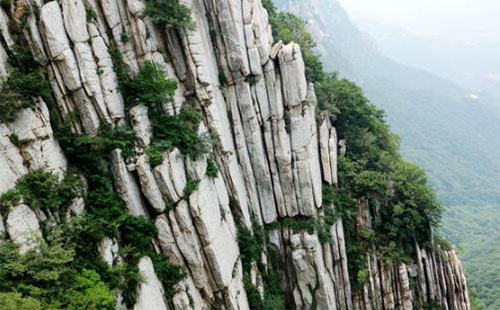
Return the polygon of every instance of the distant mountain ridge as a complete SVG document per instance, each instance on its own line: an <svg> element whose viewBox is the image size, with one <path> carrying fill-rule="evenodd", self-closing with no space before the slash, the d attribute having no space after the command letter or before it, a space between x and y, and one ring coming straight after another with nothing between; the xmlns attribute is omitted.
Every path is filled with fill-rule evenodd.
<svg viewBox="0 0 500 310"><path fill-rule="evenodd" d="M458 34L452 37L436 36L425 34L416 34L398 27L384 24L370 20L356 20L355 23L361 31L368 34L376 43L378 49L383 54L398 62L414 67L421 68L455 82L464 88L475 93L484 92L490 88L500 88L500 59L496 53L500 48L500 34L488 34L466 35Z"/></svg>
<svg viewBox="0 0 500 310"><path fill-rule="evenodd" d="M327 68L336 71L361 85L372 102L387 112L389 121L403 141L403 150L408 157L424 167L431 174L431 182L435 185L442 200L449 205L479 202L484 203L500 203L500 189L496 181L500 171L500 160L497 155L500 147L500 140L497 134L500 129L498 114L495 108L484 103L467 97L469 93L454 83L422 70L413 68L398 63L379 53L373 40L354 26L346 13L337 1L315 0L281 0L276 2L281 9L293 12L306 20L317 41L318 49ZM460 167L452 170L456 178L455 182L442 175L450 161ZM468 160L461 159L465 153Z"/></svg>
<svg viewBox="0 0 500 310"><path fill-rule="evenodd" d="M359 84L372 102L386 111L388 121L395 132L401 136L404 155L425 169L441 201L449 208L443 223L443 232L447 238L460 245L463 250L462 257L471 287L475 289L479 298L478 303L485 309L500 309L500 289L498 276L500 269L497 265L498 260L500 231L492 228L498 227L500 208L500 121L500 92L495 83L478 82L483 91L476 94L478 98L471 97L471 91L463 88L456 83L428 72L401 64L384 55L368 32L358 30L337 0L276 0L282 10L289 11L304 18L317 43L317 48L327 69L335 71ZM414 42L419 38L407 38ZM393 46L402 43L392 42Z"/></svg>

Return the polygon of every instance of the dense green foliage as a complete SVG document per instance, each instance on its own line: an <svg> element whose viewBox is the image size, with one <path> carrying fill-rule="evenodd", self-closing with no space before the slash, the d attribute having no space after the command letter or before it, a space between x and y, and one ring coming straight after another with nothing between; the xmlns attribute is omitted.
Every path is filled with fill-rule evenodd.
<svg viewBox="0 0 500 310"><path fill-rule="evenodd" d="M307 31L305 22L292 14L278 12L269 0L264 3L270 14L270 19L275 39L281 39L285 43L293 41L301 45L305 61L308 80L314 82L318 101L318 118L329 117L337 130L339 140L345 140L347 144L346 156L339 156L339 186L333 195L329 190L325 190L326 204L334 202L336 213L343 218L346 235L347 251L350 273L354 276L353 283L355 288L366 280L365 268L367 252L374 251L386 261L407 260L413 256L415 242L428 246L432 245L432 231L440 221L442 209L429 185L424 172L415 165L403 160L399 153L399 140L389 129L384 117L384 113L369 102L360 88L353 83L334 74L324 72L318 56L314 54L312 37ZM357 226L358 205L362 203L367 204L374 217L373 229ZM317 224L312 223L308 225L314 228ZM302 225L311 221L300 221Z"/></svg>
<svg viewBox="0 0 500 310"><path fill-rule="evenodd" d="M143 104L152 109L158 109L158 105L166 104L171 101L177 86L175 81L166 78L164 72L150 61L146 61L143 65L140 70L133 78L129 78L128 74L120 80L120 85L127 107L132 107L138 104ZM120 59L114 63L122 61Z"/></svg>
<svg viewBox="0 0 500 310"><path fill-rule="evenodd" d="M146 5L145 14L149 16L155 25L165 27L173 27L179 29L192 30L195 26L195 25L191 18L190 13L190 9L183 4L179 3L179 0L147 0Z"/></svg>
<svg viewBox="0 0 500 310"><path fill-rule="evenodd" d="M148 107L148 115L152 124L153 134L151 144L146 150L153 167L163 163L163 152L172 150L175 146L185 155L195 160L210 152L213 141L208 134L198 135L199 124L202 120L202 115L194 106L184 105L177 115L171 115L165 111L165 105L171 102L177 86L175 81L166 78L164 72L154 64L148 61L144 63L139 72L133 77L129 77L122 63L120 54L116 47L112 47L110 51L118 77L127 108L131 108L141 103Z"/></svg>
<svg viewBox="0 0 500 310"><path fill-rule="evenodd" d="M45 98L50 97L51 91L49 82L44 77L36 62L32 58L30 54L25 49L16 44L10 53L9 51L9 57L8 62L11 67L10 73L6 81L2 81L0 89L0 121L4 122L13 121L17 111L24 108L34 107L35 103L34 99L40 97Z"/></svg>
<svg viewBox="0 0 500 310"><path fill-rule="evenodd" d="M242 262L244 279L243 277L245 290L249 301L250 309L255 310L284 310L285 308L281 286L281 275L279 266L268 266L268 269L263 265L261 260L262 254L266 252L268 255L272 255L275 251L273 247L267 244L265 230L254 219L251 230L238 222L237 240L240 251L240 258ZM261 296L256 286L251 283L250 276L250 272L253 263L256 265L262 277L265 291L263 296ZM276 263L280 260L275 258L270 261L270 263Z"/></svg>
<svg viewBox="0 0 500 310"><path fill-rule="evenodd" d="M213 154L207 158L207 164L206 175L211 178L216 178L218 174L219 168L218 164L213 155Z"/></svg>
<svg viewBox="0 0 500 310"><path fill-rule="evenodd" d="M64 217L67 209L75 197L81 197L83 194L83 185L81 180L74 172L68 172L60 183L58 175L39 169L31 172L22 177L16 184L15 188L3 194L0 198L0 204L2 207L2 214L6 215L9 207L14 206L22 202L34 209L39 209L45 212L49 211L55 214L57 213L60 217Z"/></svg>
<svg viewBox="0 0 500 310"><path fill-rule="evenodd" d="M498 242L500 238L500 232L498 228L500 225L500 213L497 206L476 206L470 205L450 209L446 214L445 222L442 230L445 235L450 237L453 242L460 245L460 255L463 266L467 275L467 281L468 285L471 290L480 309L500 309L500 288L497 283L500 283L500 248Z"/></svg>
<svg viewBox="0 0 500 310"><path fill-rule="evenodd" d="M201 114L193 108L186 106L180 110L179 114L175 116L167 115L156 115L153 119L153 140L149 149L167 151L175 147L179 148L182 154L189 156L191 159L196 160L205 154L209 153L211 146L211 140L208 134L202 135L198 134L199 124L201 120Z"/></svg>
<svg viewBox="0 0 500 310"><path fill-rule="evenodd" d="M367 32L358 30L338 1L319 0L315 2L315 12L311 13L303 4L310 1L274 0L280 7L290 9L299 15L314 16L314 28L324 34L316 38L325 68L336 71L360 85L371 102L387 111L387 119L392 128L400 137L403 155L426 170L430 184L435 188L439 200L447 207L443 220L443 235L464 250L459 254L469 284L476 289L478 304L483 303L482 309L499 310L500 292L498 288L498 264L500 249L498 225L491 225L494 220L498 223L500 188L498 181L500 173L500 122L498 105L499 91L490 96L478 92L479 98L473 100L467 97L472 91L456 85L456 80L446 80L414 67L408 67L386 56L401 55L399 59L413 62L425 59L427 68L432 67L434 72L445 73L438 63L429 63L425 57L416 57L422 50L414 46L427 47L429 42L418 41L407 44L418 37L399 32L383 32L382 35L390 33L391 40L367 38ZM453 48L469 59L474 59L474 53L465 53L453 44ZM438 59L434 50L427 55L434 60ZM377 29L370 23L370 34L377 33ZM477 59L470 62L470 66L477 64Z"/></svg>
<svg viewBox="0 0 500 310"><path fill-rule="evenodd" d="M32 303L28 297L33 297L35 306L41 304L42 308L89 309L114 309L115 300L109 290L120 289L126 304L130 308L135 302L138 284L142 281L137 264L142 257L149 256L152 260L159 279L164 285L167 297L172 297L174 284L184 277L184 271L180 267L169 264L166 256L156 253L151 242L157 233L153 222L143 217L135 217L128 214L125 204L115 192L109 165L109 154L116 149L121 149L122 155L126 158L132 155L135 142L134 132L126 126L120 126L113 128L102 128L97 135L75 134L69 122L63 123L54 113L52 119L56 138L62 147L71 168L62 180L49 172L41 170L33 171L20 179L15 188L2 196L0 200L2 210L7 211L8 207L22 201L33 208L59 215L59 219L64 219L69 205L74 197L81 196L85 199L85 213L69 222L60 221L56 227L46 226L44 232L46 241L41 240L41 248L28 253L29 261L25 262L23 256L9 258L9 262L20 260L22 264L55 262L54 268L61 268L51 273L50 267L44 266L30 265L27 274L17 270L15 274L0 273L0 282L6 284L0 290L6 293L4 303ZM122 260L110 266L102 260L97 250L98 244L106 237L116 240L120 246L119 254ZM13 57L11 62L24 72L36 72L41 74L41 70L28 54L19 54L25 58ZM120 66L117 73L121 82L130 82L128 91L124 92L126 100L131 100L130 87L137 86L137 79L123 80L128 78L124 67ZM142 89L140 93L143 98L160 99ZM150 78L151 69L139 76L143 81ZM169 81L162 94L176 87ZM85 177L86 191L83 190L83 184L76 172ZM153 89L149 83L141 85L159 93L160 89ZM14 249L6 254L18 253ZM39 270L42 274L29 274ZM75 113L69 121L79 116ZM50 87L48 93L39 95L50 95ZM10 293L19 292L21 296ZM23 91L23 95L32 95ZM47 274L43 273L43 269L47 269ZM160 82L168 82L165 78ZM17 137L10 137L15 141ZM66 294L61 293L66 289Z"/></svg>
<svg viewBox="0 0 500 310"><path fill-rule="evenodd" d="M378 248L385 260L399 260L414 256L414 241L430 246L432 238L432 230L440 221L442 208L428 184L424 171L415 165L403 160L398 153L398 140L390 131L383 118L383 113L368 102L359 87L344 79L330 79L325 91L331 92L326 96L323 82L317 85L318 98L329 99L322 104L334 106L339 112L332 117L333 123L339 134L339 139L344 139L347 143L347 154L339 159L339 188L335 206L343 215L347 236L347 250L350 260L351 271L359 275L365 264L364 257L367 250ZM362 201L367 203L375 216L374 232L370 233L368 228L361 230L355 227L358 204Z"/></svg>
<svg viewBox="0 0 500 310"><path fill-rule="evenodd" d="M54 231L47 236L47 241L39 240L38 246L23 255L19 254L17 247L9 242L5 242L0 245L0 304L3 309L114 309L116 301L110 289L101 279L98 273L94 270L80 269L75 266L75 250L72 245L62 238L58 231Z"/></svg>
<svg viewBox="0 0 500 310"><path fill-rule="evenodd" d="M0 308L6 310L16 310L20 309L27 310L42 310L41 302L34 298L30 297L22 297L22 295L18 293L12 292L8 293L4 293L0 292Z"/></svg>

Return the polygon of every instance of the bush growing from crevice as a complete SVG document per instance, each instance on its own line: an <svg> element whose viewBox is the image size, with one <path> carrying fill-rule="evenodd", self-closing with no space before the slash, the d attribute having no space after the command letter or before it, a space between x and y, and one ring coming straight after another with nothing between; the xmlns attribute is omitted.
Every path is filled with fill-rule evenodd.
<svg viewBox="0 0 500 310"><path fill-rule="evenodd" d="M171 102L177 86L175 81L170 79L166 78L164 72L150 61L146 61L142 66L137 74L132 78L122 77L121 82L121 88L125 103L128 108L132 107L138 104L143 104L157 113L161 109L161 105L166 104ZM121 57L119 61L121 62Z"/></svg>
<svg viewBox="0 0 500 310"><path fill-rule="evenodd" d="M180 3L179 0L146 0L146 5L145 14L149 16L154 24L160 27L171 27L175 28L179 30L190 30L194 29L195 25L191 18L190 9L185 5Z"/></svg>
<svg viewBox="0 0 500 310"><path fill-rule="evenodd" d="M208 134L198 134L199 123L202 121L201 114L194 109L188 106L184 106L177 116L163 115L153 117L154 120L152 124L153 130L153 140L151 146L152 147L162 151L168 151L175 147L179 149L181 153L189 157L193 160L197 160L202 156L209 153L213 141Z"/></svg>
<svg viewBox="0 0 500 310"><path fill-rule="evenodd" d="M270 263L277 263L276 253L272 246L267 245L264 227L261 227L254 218L252 221L252 230L245 227L239 222L237 226L237 238L243 270L243 280L249 303L251 310L285 310L283 299L283 292L281 288L281 276L279 271L274 268L266 268L261 262L261 256L266 250L271 257ZM263 298L257 288L250 282L250 271L252 267L252 263L256 263L260 273L263 278L264 292Z"/></svg>
<svg viewBox="0 0 500 310"><path fill-rule="evenodd" d="M162 70L151 62L145 62L138 73L133 78L129 77L118 50L114 45L110 49L120 86L127 108L131 108L141 103L148 107L148 115L152 125L153 135L150 146L145 150L150 159L150 163L153 167L163 163L163 152L170 151L176 147L185 155L194 160L198 159L202 156L209 153L213 141L209 134L199 135L198 131L202 116L194 107L185 104L177 115L169 115L164 109L166 104L171 104L177 86L176 82L167 78Z"/></svg>
<svg viewBox="0 0 500 310"><path fill-rule="evenodd" d="M0 293L0 304L9 297L8 302L22 305L20 309L25 309L24 305L33 309L114 309L116 303L114 295L106 284L102 280L97 272L93 270L79 269L75 266L75 252L71 244L65 242L58 231L54 231L47 236L47 241L40 240L35 248L22 255L18 253L18 248L10 242L0 243Z"/></svg>
<svg viewBox="0 0 500 310"><path fill-rule="evenodd" d="M9 57L8 62L11 67L10 73L6 81L2 82L0 88L0 121L5 122L13 121L17 112L21 109L35 107L35 98L41 97L45 99L50 98L51 94L50 82L45 78L43 72L29 53L19 45L14 45L13 49L9 53Z"/></svg>
<svg viewBox="0 0 500 310"><path fill-rule="evenodd" d="M322 191L323 205L328 205L333 203L335 198L334 195L335 195L334 190L332 185L327 184L323 184Z"/></svg>
<svg viewBox="0 0 500 310"><path fill-rule="evenodd" d="M189 196L197 190L199 185L199 181L197 180L192 180L188 179L186 185L184 189L184 197L185 199L189 199Z"/></svg>
<svg viewBox="0 0 500 310"><path fill-rule="evenodd" d="M85 6L86 16L87 22L92 22L97 20L97 13L94 9L93 7L89 6Z"/></svg>
<svg viewBox="0 0 500 310"><path fill-rule="evenodd" d="M19 138L17 134L13 133L9 135L9 138L8 136L10 142L17 147L19 147L21 145L21 141L20 143Z"/></svg>
<svg viewBox="0 0 500 310"><path fill-rule="evenodd" d="M73 171L69 171L65 176L61 182L58 176L42 169L38 169L30 172L17 181L15 187L3 194L0 198L0 203L2 208L2 212L5 216L8 208L23 202L34 210L39 209L45 212L57 213L60 216L65 216L66 212L75 197L83 197L84 191L84 186L79 176Z"/></svg>
<svg viewBox="0 0 500 310"><path fill-rule="evenodd" d="M239 226L237 233L237 239L240 250L240 256L242 263L244 271L249 272L251 268L251 263L254 262L259 263L263 251L264 243L261 239L259 234L255 235L251 230L243 226Z"/></svg>
<svg viewBox="0 0 500 310"><path fill-rule="evenodd" d="M335 213L333 208L325 207L324 210L324 215L316 217L318 218L300 216L280 218L275 222L265 225L265 230L272 230L284 228L288 228L296 233L300 232L305 231L310 234L317 233L320 243L327 243L332 241L332 237L330 233L330 228L336 221L339 216Z"/></svg>
<svg viewBox="0 0 500 310"><path fill-rule="evenodd" d="M207 162L206 175L211 178L216 178L218 174L219 170L219 168L217 162L213 153L207 158Z"/></svg>

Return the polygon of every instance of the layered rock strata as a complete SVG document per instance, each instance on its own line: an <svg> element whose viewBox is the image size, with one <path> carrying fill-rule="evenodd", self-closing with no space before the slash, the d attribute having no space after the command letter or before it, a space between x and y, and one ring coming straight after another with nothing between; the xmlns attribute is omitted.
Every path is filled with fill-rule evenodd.
<svg viewBox="0 0 500 310"><path fill-rule="evenodd" d="M186 270L188 276L176 285L174 298L167 299L148 256L141 259L138 266L145 281L138 287L138 299L134 309L210 309L216 306L226 309L249 309L237 239L236 216L250 229L253 220L262 225L293 217L316 218L323 214L322 185L336 185L338 143L335 129L327 119L318 125L315 116L316 99L313 86L307 83L300 47L293 43L286 45L273 40L266 12L259 0L185 0L196 26L193 30L179 32L171 28L159 29L144 13L145 3L139 0L68 0L46 2L25 0L24 4L37 3L40 16L30 15L24 31L36 59L47 68L58 113L83 133L96 134L100 127L129 123L138 138L134 157L125 160L119 149L112 152L111 165L116 190L132 215L144 215L153 219L157 228L156 248ZM458 259L453 251L440 255L418 248L414 263L385 265L379 258L370 256L368 262L369 274L362 289L351 288L350 279L356 276L348 273L343 224L338 220L330 229L333 241L321 244L317 235L280 228L268 231L269 242L277 248L284 265L284 289L291 305L298 309L407 309L435 301L448 309L469 309L466 282ZM108 48L113 44L117 46L130 74L136 73L145 61L151 61L179 83L170 111L175 115L187 101L195 100L201 104L204 119L200 131L208 131L218 141L214 147L220 169L216 178L206 177L206 157L194 162L175 149L165 154L162 165L152 168L144 151L151 141L151 128L146 107L140 105L126 112ZM62 174L67 168L66 159L53 135L47 106L40 98L35 109L20 110L13 122L0 124L0 194L12 188L17 180L30 171L43 168ZM40 235L40 223L47 217L23 204L11 209L0 225L0 231L26 251L33 245L26 237L27 231ZM0 49L0 76L5 77L8 71L7 52L15 43L7 30L10 15L0 7L1 42ZM99 250L109 264L113 264L118 246L113 240L104 240ZM199 180L199 186L188 198L183 195L188 180ZM97 13L95 19L87 18L88 7ZM69 118L72 111L79 111L79 120ZM20 142L14 145L9 137L15 133ZM125 33L131 39L122 40Z"/></svg>

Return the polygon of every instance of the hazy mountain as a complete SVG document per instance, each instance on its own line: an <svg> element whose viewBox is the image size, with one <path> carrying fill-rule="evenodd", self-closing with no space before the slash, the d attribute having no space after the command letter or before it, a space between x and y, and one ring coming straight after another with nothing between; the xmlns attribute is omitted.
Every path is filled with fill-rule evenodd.
<svg viewBox="0 0 500 310"><path fill-rule="evenodd" d="M423 69L458 83L465 89L475 93L479 96L488 92L492 88L500 89L500 58L497 51L500 50L500 34L496 33L457 35L451 37L416 34L394 26L382 24L368 20L356 20L356 25L373 38L380 52L394 60L403 64Z"/></svg>
<svg viewBox="0 0 500 310"><path fill-rule="evenodd" d="M448 208L449 212L445 217L443 231L450 240L461 244L466 268L470 281L490 309L497 309L495 301L500 302L500 288L488 273L496 268L495 255L500 249L498 244L499 232L494 229L500 207L500 115L499 107L500 90L494 79L500 57L495 58L484 45L479 52L462 40L459 47L455 41L441 42L446 47L440 50L438 42L432 39L420 37L396 28L364 23L364 32L357 29L338 2L329 0L281 0L276 2L282 9L291 11L305 19L318 44L318 49L328 69L336 71L360 84L372 102L386 111L388 120L395 132L401 136L403 151L407 157L426 169L439 197ZM482 57L475 68L473 61L466 63L468 57ZM485 220L491 224L484 225ZM491 75L484 74L491 71Z"/></svg>

